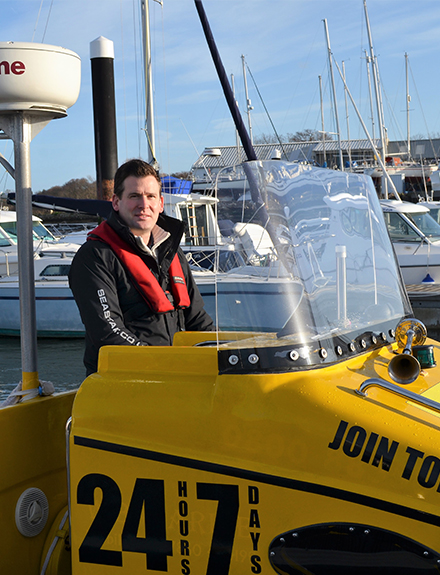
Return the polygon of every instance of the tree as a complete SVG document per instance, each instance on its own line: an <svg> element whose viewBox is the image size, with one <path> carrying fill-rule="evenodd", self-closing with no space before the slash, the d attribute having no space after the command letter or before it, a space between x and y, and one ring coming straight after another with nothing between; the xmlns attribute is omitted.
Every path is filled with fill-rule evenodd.
<svg viewBox="0 0 440 575"><path fill-rule="evenodd" d="M90 178L73 179L61 186L55 186L47 190L43 190L38 193L57 197L64 197L78 199L97 199L96 182Z"/></svg>
<svg viewBox="0 0 440 575"><path fill-rule="evenodd" d="M299 131L294 134L288 133L287 136L289 142L295 142L316 141L321 141L323 138L322 132L315 130L311 129L307 129L303 131ZM325 140L331 140L333 139L331 135L325 132Z"/></svg>
<svg viewBox="0 0 440 575"><path fill-rule="evenodd" d="M186 171L182 171L184 172L179 172L171 174L172 177L175 177L179 179L187 180L191 180L191 176L190 172Z"/></svg>
<svg viewBox="0 0 440 575"><path fill-rule="evenodd" d="M278 143L280 138L282 144L283 143L287 141L286 136L280 135L278 140L278 137L274 134L270 134L262 133L257 136L254 137L253 140L255 144L271 144Z"/></svg>
<svg viewBox="0 0 440 575"><path fill-rule="evenodd" d="M279 135L279 140L275 134L270 134L262 133L255 137L254 138L254 144L273 144L277 143L281 140L281 143L294 142L321 141L322 139L322 133L316 130L310 129L305 129L307 130L297 132L293 134L288 132L287 135ZM325 132L325 140L331 140L333 139L331 135Z"/></svg>

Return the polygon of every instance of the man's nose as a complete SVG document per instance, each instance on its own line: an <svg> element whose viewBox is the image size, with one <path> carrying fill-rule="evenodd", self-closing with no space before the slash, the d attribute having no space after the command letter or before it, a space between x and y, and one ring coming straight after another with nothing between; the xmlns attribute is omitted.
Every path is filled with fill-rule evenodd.
<svg viewBox="0 0 440 575"><path fill-rule="evenodd" d="M149 205L149 201L147 197L148 196L142 195L139 198L139 202L141 206L145 208L146 207Z"/></svg>

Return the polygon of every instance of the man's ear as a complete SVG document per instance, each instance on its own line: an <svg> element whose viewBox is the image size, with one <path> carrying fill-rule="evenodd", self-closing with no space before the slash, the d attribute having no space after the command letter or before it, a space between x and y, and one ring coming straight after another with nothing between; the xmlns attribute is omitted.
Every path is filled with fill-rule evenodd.
<svg viewBox="0 0 440 575"><path fill-rule="evenodd" d="M119 211L119 199L117 195L115 194L113 194L112 199L112 204L113 208L115 211Z"/></svg>

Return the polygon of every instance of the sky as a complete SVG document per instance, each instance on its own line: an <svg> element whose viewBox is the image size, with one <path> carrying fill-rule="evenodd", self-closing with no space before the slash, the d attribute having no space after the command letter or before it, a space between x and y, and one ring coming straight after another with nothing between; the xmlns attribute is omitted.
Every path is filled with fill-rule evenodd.
<svg viewBox="0 0 440 575"><path fill-rule="evenodd" d="M235 94L245 125L249 127L246 106L242 54L245 58L248 93L253 109L250 113L253 138L276 131L283 136L308 129L322 130L321 111L323 111L325 132L336 133L335 115L330 104L332 87L324 23L326 19L332 56L341 69L344 64L347 86L371 135L373 131L365 54L369 49L363 0L202 0L227 76L234 79ZM140 0L0 0L0 41L31 42L56 45L73 51L81 57L81 88L77 102L69 109L67 117L51 121L31 142L31 174L33 191L38 192L77 178L96 178L90 56L90 43L101 35L113 42L118 150L118 163L133 157L147 158L142 58L140 40ZM156 154L162 173L188 171L206 147L236 145L235 129L211 57L193 0L163 0L163 5L150 0ZM410 136L434 137L440 135L440 77L437 63L440 39L440 2L435 0L366 0L374 52L377 58L383 97L385 124L390 140L407 140L405 52L408 56L409 101ZM346 108L344 87L334 63L333 68L341 138L366 138L352 104ZM14 181L0 165L0 193L14 188ZM13 149L11 141L0 140L0 152L14 165ZM320 75L322 79L322 102L319 85Z"/></svg>

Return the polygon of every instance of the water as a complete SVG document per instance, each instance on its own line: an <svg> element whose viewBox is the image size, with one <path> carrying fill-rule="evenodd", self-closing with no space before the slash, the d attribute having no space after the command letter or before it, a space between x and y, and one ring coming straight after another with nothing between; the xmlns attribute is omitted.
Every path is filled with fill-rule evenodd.
<svg viewBox="0 0 440 575"><path fill-rule="evenodd" d="M53 383L57 392L77 389L85 377L85 369L83 362L84 339L68 339L55 338L51 339L38 339L38 371L40 380L49 381ZM0 337L0 402L4 400L21 380L21 356L20 339L13 337Z"/></svg>

